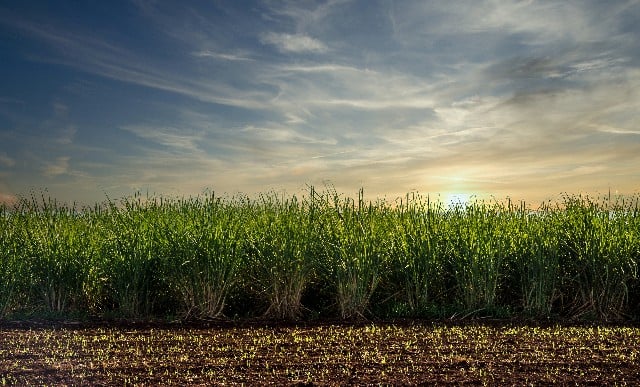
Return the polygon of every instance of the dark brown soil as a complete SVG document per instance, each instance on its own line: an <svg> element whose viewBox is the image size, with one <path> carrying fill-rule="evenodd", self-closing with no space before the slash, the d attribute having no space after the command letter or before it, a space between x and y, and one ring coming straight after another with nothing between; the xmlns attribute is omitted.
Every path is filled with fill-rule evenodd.
<svg viewBox="0 0 640 387"><path fill-rule="evenodd" d="M640 328L584 326L580 327L554 326L544 327L470 323L464 325L379 323L352 325L329 324L308 326L262 325L194 327L144 325L92 326L20 324L0 326L0 385L269 385L354 385L391 384L395 385L434 384L512 385L545 384L594 385L618 384L640 385Z"/></svg>

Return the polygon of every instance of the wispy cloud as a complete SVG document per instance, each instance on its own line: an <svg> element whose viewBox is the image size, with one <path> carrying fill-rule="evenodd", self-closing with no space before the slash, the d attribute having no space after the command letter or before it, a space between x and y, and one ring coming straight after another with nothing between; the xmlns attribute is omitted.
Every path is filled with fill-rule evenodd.
<svg viewBox="0 0 640 387"><path fill-rule="evenodd" d="M627 135L640 135L640 130L627 130L609 126L610 125L594 125L597 130L606 133L614 134Z"/></svg>
<svg viewBox="0 0 640 387"><path fill-rule="evenodd" d="M219 59L227 61L253 61L256 60L251 58L246 55L239 54L221 53L213 51L207 50L200 51L194 52L191 54L196 57L205 58Z"/></svg>
<svg viewBox="0 0 640 387"><path fill-rule="evenodd" d="M261 36L261 41L266 44L270 44L276 46L277 49L283 52L305 53L306 52L323 53L328 51L328 47L321 41L312 37L300 34L292 34L268 32Z"/></svg>
<svg viewBox="0 0 640 387"><path fill-rule="evenodd" d="M29 20L11 20L5 22L49 44L50 52L29 54L32 60L68 66L90 73L120 81L184 95L202 101L252 109L265 107L264 101L272 96L258 90L229 85L224 81L201 76L197 73L183 74L175 72L170 68L168 63L156 62L154 66L147 65L154 59L143 56L139 53L95 36L78 34L70 31L48 26L42 26ZM240 57L231 56L237 61ZM227 61L232 57L227 56Z"/></svg>
<svg viewBox="0 0 640 387"><path fill-rule="evenodd" d="M53 162L48 163L42 167L42 175L48 178L52 178L60 175L69 174L69 165L70 157L64 156L66 157L60 157L56 158Z"/></svg>
<svg viewBox="0 0 640 387"><path fill-rule="evenodd" d="M126 131L130 132L141 138L149 141L153 143L161 145L177 152L199 152L201 151L198 145L199 141L202 140L202 134L194 131L190 131L183 128L177 128L149 125L129 125L121 128Z"/></svg>
<svg viewBox="0 0 640 387"><path fill-rule="evenodd" d="M305 4L301 2L288 0L283 2L268 2L267 5L270 11L262 16L269 19L274 18L278 23L281 17L294 23L296 30L302 31L316 28L320 25L330 24L331 18L337 12L345 5L353 2L353 0L329 0L325 2L314 4Z"/></svg>
<svg viewBox="0 0 640 387"><path fill-rule="evenodd" d="M48 132L49 132L50 140L59 145L68 145L72 144L77 133L77 128L75 124L71 122L69 115L69 106L56 99L52 102L51 107L52 112L51 116L42 123L42 127Z"/></svg>
<svg viewBox="0 0 640 387"><path fill-rule="evenodd" d="M8 156L6 152L0 152L0 166L7 167L5 168L10 168L14 167L16 163L14 159Z"/></svg>
<svg viewBox="0 0 640 387"><path fill-rule="evenodd" d="M398 109L429 109L435 106L434 93L438 86L439 80L429 81L396 73L366 69L361 69L351 66L328 64L299 65L285 65L276 69L270 76L270 82L278 86L281 91L279 98L274 101L275 105L283 104L296 105L305 104L309 111L316 109L350 109L375 110Z"/></svg>

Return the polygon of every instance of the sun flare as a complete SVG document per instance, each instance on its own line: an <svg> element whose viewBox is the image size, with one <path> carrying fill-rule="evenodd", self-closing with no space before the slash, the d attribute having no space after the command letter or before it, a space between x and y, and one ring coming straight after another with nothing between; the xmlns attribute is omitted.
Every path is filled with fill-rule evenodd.
<svg viewBox="0 0 640 387"><path fill-rule="evenodd" d="M445 204L449 207L461 206L465 206L471 199L471 194L458 192L454 192L456 193L450 193L446 195L445 200Z"/></svg>

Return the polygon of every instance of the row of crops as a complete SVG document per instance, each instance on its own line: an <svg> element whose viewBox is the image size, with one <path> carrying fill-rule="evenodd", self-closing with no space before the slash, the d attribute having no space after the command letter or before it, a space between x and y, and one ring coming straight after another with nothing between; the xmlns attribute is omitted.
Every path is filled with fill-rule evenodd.
<svg viewBox="0 0 640 387"><path fill-rule="evenodd" d="M256 199L208 195L185 199L133 197L80 209L42 197L21 200L17 205L0 207L0 319L28 315L82 315L90 317L161 318L268 318L285 319L316 318L486 316L563 317L610 320L640 318L640 282L637 274L640 257L640 197L595 200L580 196L566 196L557 203L546 203L534 210L521 203L480 202L450 207L413 194L395 202L363 200L362 190L355 200L328 190L317 192L312 187L304 197L265 194Z"/></svg>

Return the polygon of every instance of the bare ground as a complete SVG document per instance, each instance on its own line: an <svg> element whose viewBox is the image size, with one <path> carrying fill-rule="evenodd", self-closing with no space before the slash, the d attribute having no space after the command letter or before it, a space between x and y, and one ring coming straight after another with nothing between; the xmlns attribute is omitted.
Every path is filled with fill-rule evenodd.
<svg viewBox="0 0 640 387"><path fill-rule="evenodd" d="M460 324L405 322L398 323L322 324L305 325L277 324L203 324L191 326L159 324L71 324L5 323L0 326L0 385L313 385L368 385L375 384L416 385L420 384L439 385L455 384L492 385L566 384L573 385L640 385L640 328L617 326L535 326L531 325L471 322Z"/></svg>

